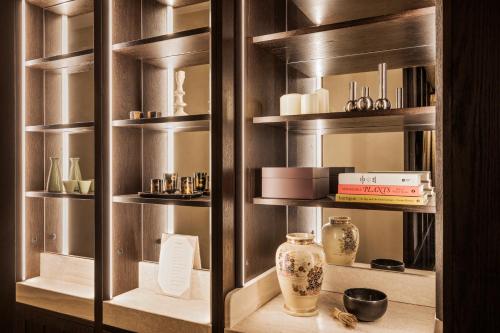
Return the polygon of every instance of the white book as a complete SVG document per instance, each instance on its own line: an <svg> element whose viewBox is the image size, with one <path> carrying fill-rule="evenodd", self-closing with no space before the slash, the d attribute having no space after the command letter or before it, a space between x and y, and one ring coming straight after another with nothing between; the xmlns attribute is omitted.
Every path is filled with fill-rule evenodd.
<svg viewBox="0 0 500 333"><path fill-rule="evenodd" d="M421 180L424 182L430 182L431 180L431 171L371 171L367 173L379 173L388 174L386 173L395 174L420 174Z"/></svg>
<svg viewBox="0 0 500 333"><path fill-rule="evenodd" d="M411 173L403 172L401 173L343 173L339 174L339 184L366 185L375 185L398 186L419 186L422 182L420 173Z"/></svg>

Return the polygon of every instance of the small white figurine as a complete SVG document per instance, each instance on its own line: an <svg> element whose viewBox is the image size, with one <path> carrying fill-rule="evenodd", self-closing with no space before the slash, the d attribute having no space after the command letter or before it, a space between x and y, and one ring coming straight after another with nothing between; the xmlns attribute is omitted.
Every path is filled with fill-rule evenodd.
<svg viewBox="0 0 500 333"><path fill-rule="evenodd" d="M174 93L175 98L174 105L175 112L174 116L183 116L188 115L184 110L184 109L187 105L183 100L185 93L183 89L183 85L185 80L185 72L183 71L177 71L175 74L176 89Z"/></svg>

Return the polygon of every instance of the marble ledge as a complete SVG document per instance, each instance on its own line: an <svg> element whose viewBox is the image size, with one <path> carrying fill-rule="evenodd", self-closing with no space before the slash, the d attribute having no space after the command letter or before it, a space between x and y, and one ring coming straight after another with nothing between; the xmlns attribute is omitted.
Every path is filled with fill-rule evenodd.
<svg viewBox="0 0 500 333"><path fill-rule="evenodd" d="M378 333L394 333L398 332L411 333L429 333L434 332L435 316L435 308L395 302L389 302L388 309L385 315L376 322L366 323L360 322L355 329L347 329L338 321L332 318L330 314L330 309L337 307L343 310L342 294L323 291L319 303L320 313L313 317L295 317L287 315L283 310L283 298L281 294L274 298L255 312L231 328L226 329L226 333L308 333L345 333L349 332Z"/></svg>

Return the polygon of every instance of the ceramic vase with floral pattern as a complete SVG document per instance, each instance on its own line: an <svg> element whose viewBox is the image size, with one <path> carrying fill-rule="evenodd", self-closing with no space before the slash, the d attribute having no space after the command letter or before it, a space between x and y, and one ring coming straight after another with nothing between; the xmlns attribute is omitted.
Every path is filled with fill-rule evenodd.
<svg viewBox="0 0 500 333"><path fill-rule="evenodd" d="M329 217L329 223L324 225L322 229L322 240L327 264L346 265L352 265L355 261L355 260L359 245L359 230L351 221L350 217L343 216Z"/></svg>
<svg viewBox="0 0 500 333"><path fill-rule="evenodd" d="M287 242L281 244L276 253L276 266L280 288L284 298L285 303L284 308L287 313L294 316L312 316L318 313L317 305L321 289L323 278L323 268L325 260L323 249L320 245L314 243L314 235L306 233L292 233L287 235Z"/></svg>

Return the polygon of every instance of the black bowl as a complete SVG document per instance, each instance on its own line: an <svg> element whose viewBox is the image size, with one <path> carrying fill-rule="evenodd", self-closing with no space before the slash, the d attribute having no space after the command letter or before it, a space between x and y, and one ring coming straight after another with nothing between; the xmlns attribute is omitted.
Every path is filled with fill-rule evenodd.
<svg viewBox="0 0 500 333"><path fill-rule="evenodd" d="M394 271L404 272L405 268L405 266L403 262L397 260L389 259L375 259L371 261L371 268L378 269Z"/></svg>
<svg viewBox="0 0 500 333"><path fill-rule="evenodd" d="M354 288L345 290L343 298L345 308L350 313L354 314L359 320L368 322L377 320L383 316L387 310L388 302L386 294L378 290L363 288Z"/></svg>

